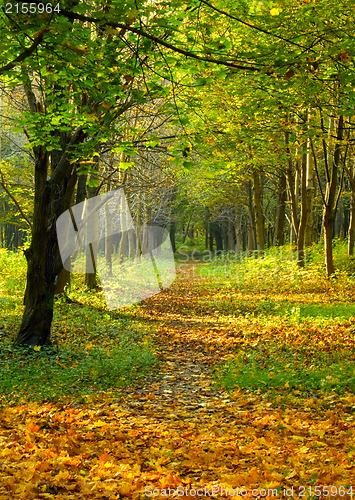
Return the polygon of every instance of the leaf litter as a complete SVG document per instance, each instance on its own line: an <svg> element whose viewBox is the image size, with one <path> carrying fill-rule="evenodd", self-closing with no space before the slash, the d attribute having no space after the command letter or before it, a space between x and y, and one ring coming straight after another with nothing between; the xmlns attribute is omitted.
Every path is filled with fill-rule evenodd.
<svg viewBox="0 0 355 500"><path fill-rule="evenodd" d="M211 368L247 343L258 343L263 334L249 317L249 336L245 335L246 323L234 322L215 311L207 311L201 305L210 292L187 267L171 288L144 302L137 314L153 326L153 338L161 364L156 373L138 385L123 390L120 397L109 392L86 398L86 402L73 400L65 404L50 404L28 403L2 409L0 415L0 499L84 499L107 498L113 500L121 498L145 499L151 497L154 489L159 493L154 498L187 498L195 498L197 490L204 488L206 493L199 498L210 498L213 486L215 498L237 498L236 489L245 488L250 498L252 489L276 490L279 497L284 496L284 488L294 487L294 498L301 497L299 486L352 486L355 475L354 459L355 451L354 416L355 396L350 394L303 398L300 405L294 399L275 401L260 391L252 392L237 388L230 392L217 389L211 376ZM252 498L275 498L275 494L255 495ZM278 334L286 334L281 324ZM274 330L265 329L265 337Z"/></svg>

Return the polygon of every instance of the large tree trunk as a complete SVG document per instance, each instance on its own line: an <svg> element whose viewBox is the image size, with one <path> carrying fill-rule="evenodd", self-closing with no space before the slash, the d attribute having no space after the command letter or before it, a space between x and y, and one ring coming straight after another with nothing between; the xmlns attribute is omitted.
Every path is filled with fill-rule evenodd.
<svg viewBox="0 0 355 500"><path fill-rule="evenodd" d="M44 146L37 146L33 148L35 159L35 190L31 245L25 252L27 263L27 280L24 301L25 307L19 332L15 340L16 345L24 346L43 345L50 344L50 331L53 314L55 283L57 277L63 267L59 252L56 230L56 218L69 207L77 179L74 167L69 161L68 155L71 146L83 141L84 135L80 129L72 134L61 132L55 133L59 140L60 148L52 151L49 155ZM30 79L23 66L23 86L27 97L30 113L35 114L41 113L43 108L37 101L31 85Z"/></svg>
<svg viewBox="0 0 355 500"><path fill-rule="evenodd" d="M63 175L56 183L47 181L49 165L49 154L41 147L35 167L35 192L32 237L30 248L25 251L27 262L27 281L24 302L25 308L20 329L15 341L16 345L26 346L50 344L50 331L53 314L55 285L56 279L63 267L59 252L56 228L56 220L59 215L69 208L76 182L76 174L71 172L71 167L66 156L66 149L63 144L68 142L63 135L61 160L57 164L58 156L52 153L52 173L58 165L63 171L67 170L67 175Z"/></svg>
<svg viewBox="0 0 355 500"><path fill-rule="evenodd" d="M14 344L23 346L40 345L50 344L50 331L53 314L55 272L52 252L53 237L57 238L54 230L54 235L48 232L48 207L50 203L50 192L46 184L49 161L48 154L41 148L35 167L35 191L32 240L30 248L25 251L27 262L27 281L24 301L25 305L21 326Z"/></svg>

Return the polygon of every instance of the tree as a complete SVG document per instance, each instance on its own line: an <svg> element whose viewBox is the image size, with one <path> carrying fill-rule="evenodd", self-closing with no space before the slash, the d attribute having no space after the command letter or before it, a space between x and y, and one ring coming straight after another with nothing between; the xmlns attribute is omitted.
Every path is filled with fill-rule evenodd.
<svg viewBox="0 0 355 500"><path fill-rule="evenodd" d="M119 136L124 121L119 119L132 105L146 101L147 88L142 90L133 83L135 79L143 70L139 61L140 51L136 52L137 44L133 47L117 35L115 39L110 32L103 32L100 26L59 16L49 16L45 30L41 25L40 16L35 16L30 25L23 24L19 36L23 41L28 36L38 37L38 29L46 32L45 43L36 45L35 57L30 56L12 71L13 82L22 85L28 100L28 109L23 114L20 126L24 128L34 155L35 166L34 207L31 245L25 252L28 265L24 315L16 343L20 345L41 345L50 343L50 327L52 322L55 281L62 268L62 263L59 255L55 224L58 216L68 208L72 202L78 176L94 171L95 157L110 137ZM18 34L18 23L24 21L11 19L7 20L9 31L16 40ZM130 60L128 54L134 55Z"/></svg>
<svg viewBox="0 0 355 500"><path fill-rule="evenodd" d="M6 34L1 42L0 74L12 85L21 85L27 95L28 107L22 114L21 127L25 129L33 154L35 169L35 191L32 242L26 253L28 269L24 316L17 343L26 345L50 343L50 327L53 311L54 282L61 268L55 233L55 219L72 203L78 177L95 172L96 158L108 144L112 152L122 139L127 110L151 97L168 98L169 89L161 80L177 82L194 94L196 87L212 84L200 101L205 108L217 81L218 92L224 86L232 97L225 105L231 124L228 134L219 127L215 109L209 116L216 144L227 144L228 163L211 177L227 183L233 178L242 185L247 176L254 178L254 204L251 229L257 221L258 244L262 249L265 232L257 171L273 171L281 165L277 154L282 151L281 161L289 162L286 172L294 229L298 237L298 253L302 255L309 208L307 203L302 204L301 234L298 227L298 176L302 183L301 198L307 201L307 156L298 141L301 136L304 144L313 146L315 168L322 186L322 171L327 175L327 187L324 193L324 224L327 273L332 274L331 238L337 198L335 193L342 160L344 117L352 117L354 99L352 88L353 70L350 64L353 30L351 16L344 16L351 8L350 0L291 3L270 8L265 2L233 2L221 0L213 5L205 0L193 2L188 7L180 0L153 3L111 0L102 4L85 1L64 2L60 11L27 17L20 13L1 14L1 26ZM325 142L323 127L313 123L304 131L297 125L296 133L290 132L284 120L285 113L292 118L319 109L331 119L336 110L337 131L329 146L334 146L333 164L318 165L319 145ZM207 136L205 123L205 133L190 131L200 146ZM194 166L182 155L178 161L188 170ZM303 155L300 172L296 172L297 154ZM184 129L181 98L177 115ZM226 157L214 156L212 163L226 163ZM132 155L132 144L126 144L120 150ZM231 159L231 145L235 150Z"/></svg>

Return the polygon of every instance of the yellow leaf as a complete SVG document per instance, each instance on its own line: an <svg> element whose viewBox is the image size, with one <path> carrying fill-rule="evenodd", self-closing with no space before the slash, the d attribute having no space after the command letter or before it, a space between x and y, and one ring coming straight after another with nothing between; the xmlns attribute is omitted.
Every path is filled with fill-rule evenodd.
<svg viewBox="0 0 355 500"><path fill-rule="evenodd" d="M119 490L120 495L124 496L128 496L130 493L132 488L132 484L126 481L124 481L120 483L118 487L118 492Z"/></svg>
<svg viewBox="0 0 355 500"><path fill-rule="evenodd" d="M41 350L41 346L40 345L36 345L32 348L36 351L40 351Z"/></svg>
<svg viewBox="0 0 355 500"><path fill-rule="evenodd" d="M107 423L103 421L100 419L98 420L91 425L94 427L102 427L106 425L107 425Z"/></svg>
<svg viewBox="0 0 355 500"><path fill-rule="evenodd" d="M278 16L282 10L281 8L273 8L270 10L270 14L273 16Z"/></svg>
<svg viewBox="0 0 355 500"><path fill-rule="evenodd" d="M291 471L285 479L289 480L290 479L295 478L293 477L297 476L297 474L296 470L292 470L294 471Z"/></svg>

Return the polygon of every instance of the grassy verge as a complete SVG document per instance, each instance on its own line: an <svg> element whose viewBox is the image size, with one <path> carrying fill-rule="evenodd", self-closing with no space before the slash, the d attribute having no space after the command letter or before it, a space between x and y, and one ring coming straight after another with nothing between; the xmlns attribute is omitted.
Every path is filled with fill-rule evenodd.
<svg viewBox="0 0 355 500"><path fill-rule="evenodd" d="M197 267L199 274L207 279L202 286L209 291L199 299L197 307L202 314L213 315L231 331L231 335L239 338L235 348L235 353L212 368L216 387L228 390L240 389L264 394L279 400L285 398L322 398L334 395L355 394L355 282L352 259L346 258L344 245L336 241L335 248L335 259L338 266L337 276L325 280L320 249L315 246L310 249L306 268L298 269L291 251L286 249L270 249L262 260L249 257L232 259L224 254Z"/></svg>
<svg viewBox="0 0 355 500"><path fill-rule="evenodd" d="M101 292L87 292L80 278L74 281L72 288L68 294L73 302L68 303L64 298L57 298L55 308L52 331L53 348L20 349L11 347L20 324L23 307L22 303L25 284L25 262L21 253L12 253L0 250L0 338L1 342L0 359L0 403L7 404L29 401L60 401L75 398L76 400L105 391L114 392L143 378L150 372L157 362L146 327L134 317L135 306L112 312L105 311L105 301Z"/></svg>
<svg viewBox="0 0 355 500"><path fill-rule="evenodd" d="M321 393L329 394L330 393L343 394L347 392L355 393L355 354L349 350L334 352L330 354L316 350L293 347L285 344L281 346L275 343L268 346L258 346L243 350L226 363L215 368L215 376L217 385L228 390L239 388L254 391L270 392L273 396L287 393L291 391L295 394L304 397L314 396L319 397Z"/></svg>

